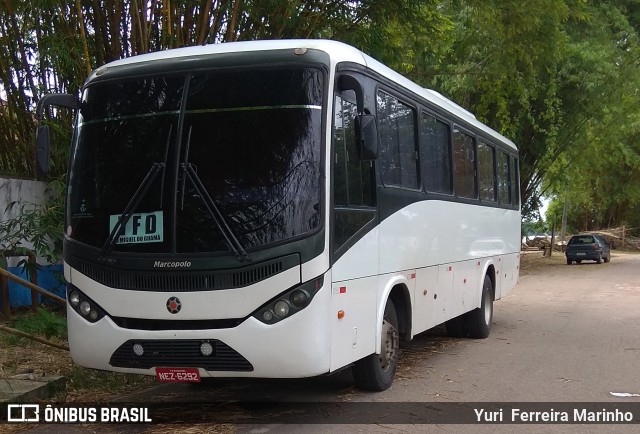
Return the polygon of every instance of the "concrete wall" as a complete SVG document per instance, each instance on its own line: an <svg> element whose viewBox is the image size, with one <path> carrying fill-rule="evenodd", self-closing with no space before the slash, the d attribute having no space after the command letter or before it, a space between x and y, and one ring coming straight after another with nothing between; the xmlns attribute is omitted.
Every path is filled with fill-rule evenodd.
<svg viewBox="0 0 640 434"><path fill-rule="evenodd" d="M22 209L22 205L34 207L45 202L46 198L46 183L40 181L0 177L0 223L9 220L18 216ZM36 258L39 265L37 276L39 286L64 297L64 286L62 281L61 272L62 267L61 262L50 264L42 258ZM20 285L9 281L9 291L10 303L12 307L31 304L30 291ZM19 263L27 257L11 257L7 259L8 271L26 278L23 268ZM0 240L0 251L6 248ZM28 244L24 243L25 247L30 248Z"/></svg>

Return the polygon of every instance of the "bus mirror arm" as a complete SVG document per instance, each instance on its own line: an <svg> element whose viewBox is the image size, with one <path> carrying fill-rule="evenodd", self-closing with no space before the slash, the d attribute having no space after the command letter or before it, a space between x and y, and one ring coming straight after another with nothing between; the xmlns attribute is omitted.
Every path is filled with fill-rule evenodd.
<svg viewBox="0 0 640 434"><path fill-rule="evenodd" d="M39 123L36 130L35 141L36 176L39 180L49 172L50 137L49 126L42 123L44 110L52 105L57 106L64 107L76 110L79 106L79 102L74 95L66 94L49 94L42 97L38 102L36 109L36 118Z"/></svg>
<svg viewBox="0 0 640 434"><path fill-rule="evenodd" d="M64 94L54 93L43 96L38 102L36 109L36 119L40 122L43 118L43 114L44 110L50 106L54 106L63 107L75 110L79 108L80 104L77 98L73 95L69 94Z"/></svg>

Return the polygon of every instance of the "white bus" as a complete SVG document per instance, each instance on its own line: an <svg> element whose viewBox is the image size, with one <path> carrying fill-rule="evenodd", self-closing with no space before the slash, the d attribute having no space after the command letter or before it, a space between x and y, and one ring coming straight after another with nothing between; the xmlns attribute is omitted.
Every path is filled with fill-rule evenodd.
<svg viewBox="0 0 640 434"><path fill-rule="evenodd" d="M518 281L520 230L517 148L511 141L476 120L473 115L436 92L418 86L351 46L327 40L283 40L217 44L163 51L115 61L94 71L83 86L81 101L76 104L71 96L53 95L40 101L39 114L50 104L78 108L69 169L64 248L64 273L67 284L69 346L75 364L96 369L154 375L161 381L198 381L203 377L311 377L352 367L356 385L368 390L384 390L391 385L398 361L400 342L444 322L450 335L484 339L492 326L493 302L508 293ZM48 143L44 131L38 138L39 155L46 156Z"/></svg>

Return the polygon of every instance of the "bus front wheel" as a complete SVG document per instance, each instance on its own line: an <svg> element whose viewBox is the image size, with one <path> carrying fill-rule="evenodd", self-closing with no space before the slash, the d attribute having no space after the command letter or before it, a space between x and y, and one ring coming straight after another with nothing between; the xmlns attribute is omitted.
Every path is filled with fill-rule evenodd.
<svg viewBox="0 0 640 434"><path fill-rule="evenodd" d="M372 354L356 362L352 367L352 371L356 385L363 390L378 391L382 391L388 389L392 384L398 362L399 350L399 342L400 338L399 334L397 314L393 302L389 299L385 307L381 335L381 350L380 354Z"/></svg>

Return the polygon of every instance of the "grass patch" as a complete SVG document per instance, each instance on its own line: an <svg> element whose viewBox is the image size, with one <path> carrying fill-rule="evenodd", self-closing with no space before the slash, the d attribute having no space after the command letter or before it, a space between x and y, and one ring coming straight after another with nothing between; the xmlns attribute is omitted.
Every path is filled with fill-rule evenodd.
<svg viewBox="0 0 640 434"><path fill-rule="evenodd" d="M151 385L154 383L154 377L150 376L133 374L127 374L89 369L73 366L68 375L68 397L75 401L83 399L90 399L95 401L101 398L111 396L133 390L139 390Z"/></svg>
<svg viewBox="0 0 640 434"><path fill-rule="evenodd" d="M38 307L37 312L23 315L9 323L9 327L11 327L34 335L43 336L48 339L53 338L66 339L67 333L66 319L63 315L51 311L44 307ZM20 338L16 337L20 342Z"/></svg>

